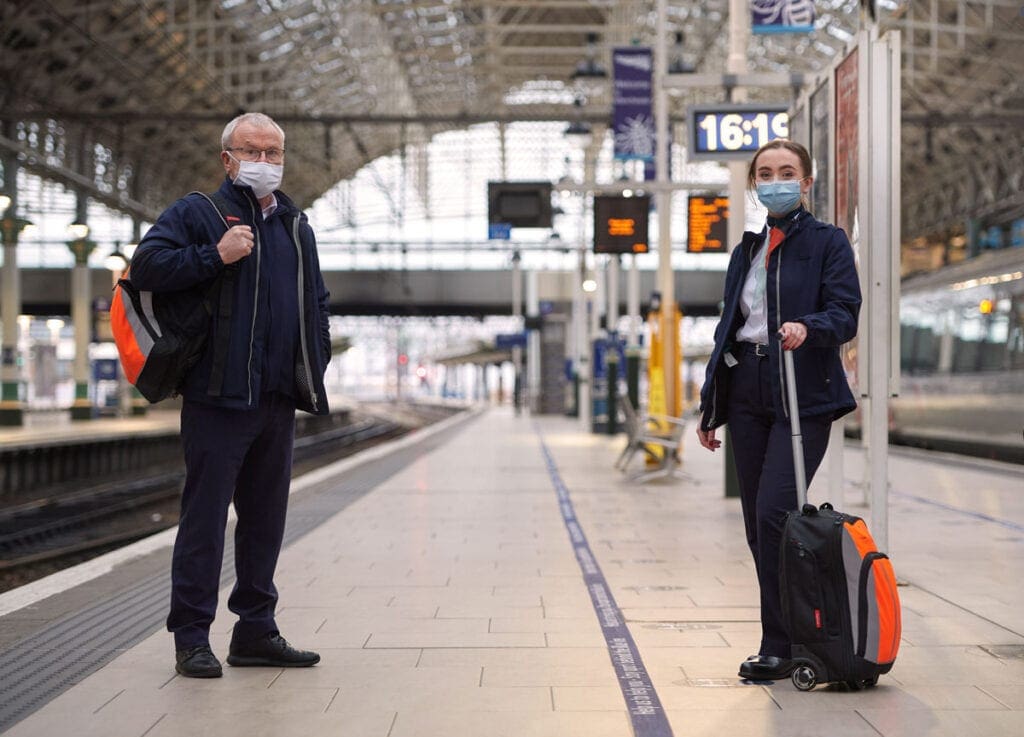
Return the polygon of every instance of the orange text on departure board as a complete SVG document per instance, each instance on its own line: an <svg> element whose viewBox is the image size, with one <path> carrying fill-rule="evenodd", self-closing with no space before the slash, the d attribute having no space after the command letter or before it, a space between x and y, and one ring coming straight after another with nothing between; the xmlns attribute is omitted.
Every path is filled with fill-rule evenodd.
<svg viewBox="0 0 1024 737"><path fill-rule="evenodd" d="M721 239L715 236L713 232L720 230L714 226L728 218L729 201L727 197L706 198L700 197L691 197L689 201L689 251L697 253L704 251L722 251L726 250Z"/></svg>
<svg viewBox="0 0 1024 737"><path fill-rule="evenodd" d="M608 234L611 236L631 236L635 234L635 220L632 218L609 218L607 222L608 226Z"/></svg>

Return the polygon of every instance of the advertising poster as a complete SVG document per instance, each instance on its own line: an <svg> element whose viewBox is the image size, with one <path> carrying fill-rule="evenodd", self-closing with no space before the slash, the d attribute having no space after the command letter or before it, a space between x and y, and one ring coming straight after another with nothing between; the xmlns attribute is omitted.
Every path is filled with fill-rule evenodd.
<svg viewBox="0 0 1024 737"><path fill-rule="evenodd" d="M844 229L856 252L857 244L854 240L857 234L858 170L858 50L854 49L837 68L835 74L836 119L835 206L835 225Z"/></svg>
<svg viewBox="0 0 1024 737"><path fill-rule="evenodd" d="M654 123L652 111L652 50L645 47L627 47L613 49L613 85L612 118L614 138L614 158L622 160L635 160L652 161L654 157Z"/></svg>
<svg viewBox="0 0 1024 737"><path fill-rule="evenodd" d="M830 169L829 162L830 130L831 126L829 85L827 80L810 97L810 142L809 152L812 158L814 177L811 193L811 210L820 220L832 222L833 216L830 199L829 182Z"/></svg>

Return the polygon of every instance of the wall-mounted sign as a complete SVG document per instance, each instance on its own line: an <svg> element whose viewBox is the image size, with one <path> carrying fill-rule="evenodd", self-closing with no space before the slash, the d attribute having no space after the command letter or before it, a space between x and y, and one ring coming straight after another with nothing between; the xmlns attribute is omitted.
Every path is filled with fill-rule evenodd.
<svg viewBox="0 0 1024 737"><path fill-rule="evenodd" d="M689 110L688 121L688 154L690 160L713 160L746 159L762 145L776 138L789 138L788 108L784 105L721 104L692 106Z"/></svg>
<svg viewBox="0 0 1024 737"><path fill-rule="evenodd" d="M650 196L642 196L628 197L608 195L595 195L594 200L594 252L618 254L625 253L648 253L648 217L650 206Z"/></svg>
<svg viewBox="0 0 1024 737"><path fill-rule="evenodd" d="M814 29L815 11L813 0L751 0L751 29L754 34L764 33L809 32Z"/></svg>

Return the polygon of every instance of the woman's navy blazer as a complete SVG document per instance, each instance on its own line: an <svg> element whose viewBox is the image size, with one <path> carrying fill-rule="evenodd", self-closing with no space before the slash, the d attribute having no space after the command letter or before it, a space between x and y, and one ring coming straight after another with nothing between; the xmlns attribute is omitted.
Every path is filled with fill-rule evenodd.
<svg viewBox="0 0 1024 737"><path fill-rule="evenodd" d="M852 248L844 230L818 220L801 208L795 215L784 240L770 255L767 266L766 295L773 401L777 418L788 417L782 378L782 351L776 332L784 322L800 322L807 327L807 339L793 354L800 416L828 415L835 419L853 410L856 403L847 381L840 355L841 346L856 336L861 299L861 291ZM735 340L735 333L745 322L740 306L740 297L755 253L766 237L764 230L760 233L745 232L739 246L733 251L725 281L723 313L715 332L715 344L707 367L705 383L701 391L701 428L707 430L726 424L730 373L724 358Z"/></svg>

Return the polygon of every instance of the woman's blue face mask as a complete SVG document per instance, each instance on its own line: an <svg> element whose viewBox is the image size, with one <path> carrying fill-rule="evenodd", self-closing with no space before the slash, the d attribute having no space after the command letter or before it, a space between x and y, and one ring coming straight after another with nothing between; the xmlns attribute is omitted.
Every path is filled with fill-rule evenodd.
<svg viewBox="0 0 1024 737"><path fill-rule="evenodd" d="M801 196L801 180L788 180L756 183L756 191L758 199L772 215L783 215L788 213L799 205Z"/></svg>

